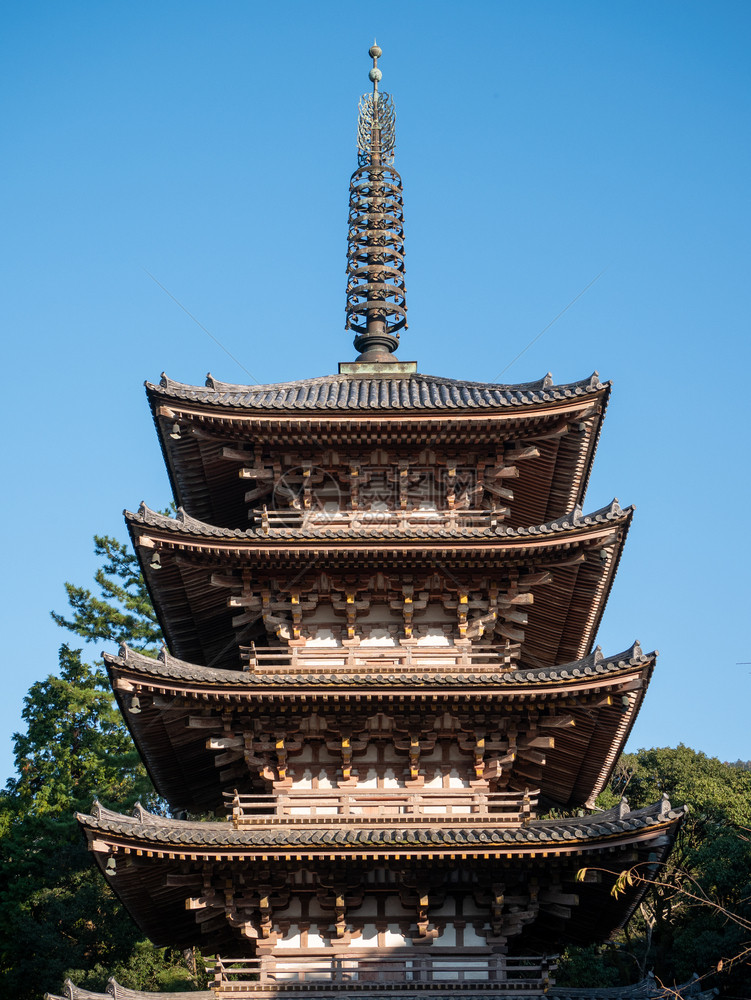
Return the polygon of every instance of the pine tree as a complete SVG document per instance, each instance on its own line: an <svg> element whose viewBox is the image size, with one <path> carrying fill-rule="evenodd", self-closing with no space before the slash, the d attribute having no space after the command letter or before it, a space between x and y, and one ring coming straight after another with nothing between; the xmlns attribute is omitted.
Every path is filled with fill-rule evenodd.
<svg viewBox="0 0 751 1000"><path fill-rule="evenodd" d="M23 706L24 731L14 735L15 774L0 794L0 994L19 1000L38 1000L47 991L60 991L67 976L80 986L102 990L112 973L123 985L143 989L192 988L182 955L155 948L147 942L92 863L75 820L75 811L88 811L94 799L125 812L139 800L150 809L163 809L112 698L105 670L85 662L80 651L65 644L60 648L58 673L32 684ZM95 537L95 551L104 561L97 573L98 597L88 589L65 584L72 615L53 614L53 619L88 642L125 641L146 652L155 653L161 636L136 559L120 542L108 537Z"/></svg>

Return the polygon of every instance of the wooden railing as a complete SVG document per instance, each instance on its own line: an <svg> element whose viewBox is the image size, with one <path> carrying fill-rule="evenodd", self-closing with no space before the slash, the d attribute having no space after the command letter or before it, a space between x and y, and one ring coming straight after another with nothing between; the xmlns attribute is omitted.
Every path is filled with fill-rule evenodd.
<svg viewBox="0 0 751 1000"><path fill-rule="evenodd" d="M393 647L358 646L317 647L313 646L295 647L241 647L241 655L246 670L268 673L329 673L336 671L361 673L382 672L414 673L438 672L454 669L475 672L501 672L512 669L520 649L518 644L480 646L467 644L459 646L439 646L413 645Z"/></svg>
<svg viewBox="0 0 751 1000"><path fill-rule="evenodd" d="M207 965L207 972L213 973L212 989L220 996L241 994L271 988L277 993L287 988L299 994L301 985L322 990L365 991L402 984L411 987L455 987L461 984L472 984L473 990L487 988L491 993L519 991L529 995L542 994L548 989L557 966L557 956L511 957L479 949L473 952L428 953L393 949L378 952L374 949L348 949L346 953L327 956L292 952L251 959L217 959L213 965Z"/></svg>
<svg viewBox="0 0 751 1000"><path fill-rule="evenodd" d="M415 527L460 528L496 527L510 513L508 508L483 509L405 510L400 509L382 510L270 510L263 508L259 510L250 509L249 516L252 526L259 527L266 533L276 530L285 529L307 530L336 529L351 531L377 532L381 528L395 529L407 533Z"/></svg>
<svg viewBox="0 0 751 1000"><path fill-rule="evenodd" d="M230 817L236 826L255 825L269 825L282 820L288 823L344 824L349 825L370 824L378 820L398 820L407 824L444 823L448 820L463 823L491 823L495 827L512 827L529 822L535 816L540 790L524 792L491 792L474 788L403 789L334 788L330 789L296 789L280 790L274 794L250 795L224 792Z"/></svg>

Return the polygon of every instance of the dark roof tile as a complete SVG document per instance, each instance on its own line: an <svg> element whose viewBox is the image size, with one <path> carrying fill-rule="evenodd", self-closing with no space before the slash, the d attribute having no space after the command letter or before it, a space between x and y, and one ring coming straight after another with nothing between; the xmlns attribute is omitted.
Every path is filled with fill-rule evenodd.
<svg viewBox="0 0 751 1000"><path fill-rule="evenodd" d="M703 990L701 982L697 976L682 984L674 987L664 987L658 984L651 972L646 978L637 984L626 986L580 988L553 985L546 994L547 1000L685 1000L711 1000L719 991L714 988ZM215 994L211 991L201 991L186 993L157 993L128 989L110 978L106 993L97 993L76 987L70 980L66 981L64 997L47 994L48 1000L213 1000ZM390 1000L411 1000L415 995L414 984L402 987L397 981L382 985L374 994L379 997L387 993ZM466 1000L487 1000L489 989L478 986L476 991L461 989L461 996ZM448 996L446 989L437 986L435 992L429 989L421 989L420 994L428 1000ZM280 996L305 996L298 986L292 986L288 994L283 984L277 984L275 992ZM323 994L329 1000L334 993ZM338 990L336 995L346 996Z"/></svg>
<svg viewBox="0 0 751 1000"><path fill-rule="evenodd" d="M341 826L320 828L313 825L292 827L283 824L259 828L236 828L231 822L197 822L167 819L147 812L138 806L132 816L122 815L95 803L90 816L78 814L78 819L86 828L116 835L133 836L146 842L193 847L207 845L254 849L258 847L279 848L309 846L380 846L394 843L445 846L467 846L500 841L527 844L548 842L552 839L596 840L642 828L644 820L653 826L661 822L677 823L683 816L683 809L674 809L664 799L650 807L621 815L622 807L582 817L533 821L522 827L500 831L463 826L451 826L449 817L441 827L413 827L403 830Z"/></svg>
<svg viewBox="0 0 751 1000"><path fill-rule="evenodd" d="M561 400L599 391L606 387L595 372L591 377L577 382L554 386L548 377L532 382L515 385L473 382L420 374L372 377L345 375L332 375L286 383L253 386L221 382L208 375L205 388L176 382L163 375L159 386L146 382L148 393L177 400L192 401L253 410L275 409L281 410L475 409L512 407Z"/></svg>
<svg viewBox="0 0 751 1000"><path fill-rule="evenodd" d="M122 645L118 656L104 654L107 664L115 668L130 668L148 678L195 682L214 685L255 688L272 686L303 687L323 687L334 685L341 687L438 685L443 686L474 684L490 684L508 687L515 685L542 685L581 676L596 661L598 675L604 676L629 670L636 666L647 666L654 661L656 653L645 654L637 641L629 649L604 659L600 647L576 664L525 671L494 672L485 674L463 672L458 667L450 672L447 667L441 672L427 677L412 673L349 674L343 671L327 673L269 673L224 669L196 665L173 657L164 648L157 660Z"/></svg>
<svg viewBox="0 0 751 1000"><path fill-rule="evenodd" d="M377 539L390 537L408 540L423 538L460 538L473 539L504 538L509 539L544 536L610 523L628 522L633 514L633 506L622 508L615 498L609 504L586 515L578 505L571 512L545 524L513 527L501 523L495 526L465 527L445 527L442 521L410 524L406 529L399 526L397 518L392 526L380 520L373 527L365 523L348 526L346 530L333 527L328 517L317 521L300 517L300 527L275 527L266 531L260 523L247 529L235 529L218 527L193 517L179 507L176 517L166 516L141 503L137 513L124 511L128 524L147 526L200 537L246 540L260 539L267 543L275 540L332 538L340 540L344 543L370 537Z"/></svg>

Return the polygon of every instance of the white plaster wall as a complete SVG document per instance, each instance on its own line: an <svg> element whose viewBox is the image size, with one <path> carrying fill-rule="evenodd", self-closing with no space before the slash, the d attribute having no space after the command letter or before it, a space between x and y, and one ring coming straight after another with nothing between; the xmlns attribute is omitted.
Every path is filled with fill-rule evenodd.
<svg viewBox="0 0 751 1000"><path fill-rule="evenodd" d="M357 940L358 947L371 948L378 948L378 932L375 923L365 923L363 926L362 935Z"/></svg>
<svg viewBox="0 0 751 1000"><path fill-rule="evenodd" d="M456 945L456 928L451 924L447 924L436 937L434 940L434 946L439 947L452 947Z"/></svg>
<svg viewBox="0 0 751 1000"><path fill-rule="evenodd" d="M443 903L440 907L430 907L430 914L436 918L440 917L442 918L454 916L456 913L456 902L453 896L447 896Z"/></svg>
<svg viewBox="0 0 751 1000"><path fill-rule="evenodd" d="M465 947L480 946L487 945L486 936L489 930L489 925L482 924L482 934L477 931L472 923L466 923L464 930L464 943Z"/></svg>
<svg viewBox="0 0 751 1000"><path fill-rule="evenodd" d="M437 624L427 626L420 630L423 634L418 635L417 640L417 646L441 647L450 645L449 637L447 636L444 628ZM433 661L436 663L446 663L445 659ZM428 658L424 662L429 665L432 661ZM447 620L446 625L450 624Z"/></svg>
<svg viewBox="0 0 751 1000"><path fill-rule="evenodd" d="M278 938L274 949L298 949L302 947L301 938L298 924L291 924L289 930L284 937Z"/></svg>
<svg viewBox="0 0 751 1000"><path fill-rule="evenodd" d="M407 940L396 924L389 924L384 935L384 947L403 947L412 942Z"/></svg>

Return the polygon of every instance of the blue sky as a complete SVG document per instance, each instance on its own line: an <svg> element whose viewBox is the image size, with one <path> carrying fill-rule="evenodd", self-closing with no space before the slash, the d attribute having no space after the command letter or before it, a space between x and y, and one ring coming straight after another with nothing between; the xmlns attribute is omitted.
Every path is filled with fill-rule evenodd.
<svg viewBox="0 0 751 1000"><path fill-rule="evenodd" d="M248 376L147 274L147 270L261 383L325 374L355 355L343 326L348 178L355 165L356 99L367 88L368 48L375 36L382 47L383 88L393 93L397 111L397 168L404 179L410 324L399 356L418 360L420 371L491 382L596 275L602 275L503 375L503 381L524 382L551 371L561 383L597 371L615 387L586 503L593 510L617 496L638 511L599 637L606 653L626 648L635 637L662 654L630 747L685 743L727 760L751 757L748 738L749 640L748 417L751 128L751 5L745 2L447 2L317 3L30 3L5 4L0 45L3 99L3 274L5 479L3 529L4 691L0 709L0 780L12 770L11 740L28 686L54 669L63 635L48 614L64 607L63 580L88 583L95 568L91 537L96 532L124 536L121 508L169 501L168 484L141 385L166 370L175 379L201 385L207 371L228 382Z"/></svg>

